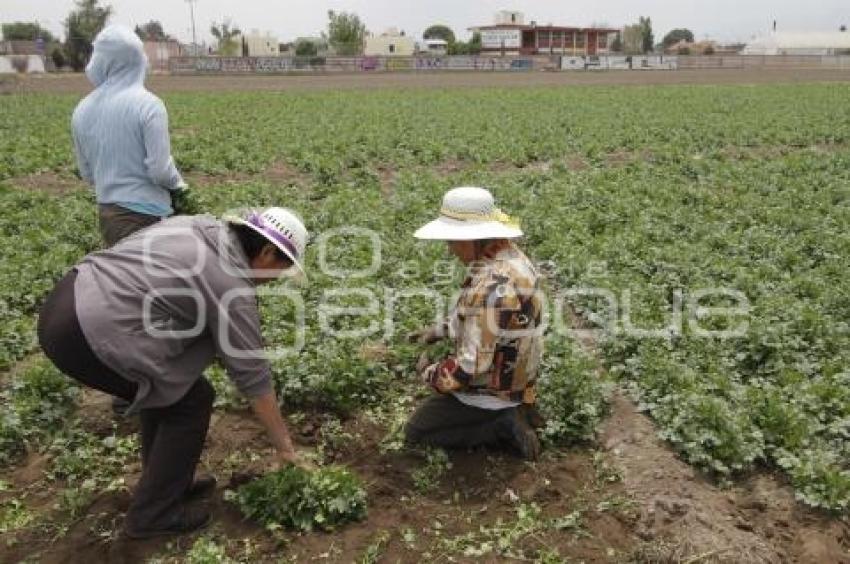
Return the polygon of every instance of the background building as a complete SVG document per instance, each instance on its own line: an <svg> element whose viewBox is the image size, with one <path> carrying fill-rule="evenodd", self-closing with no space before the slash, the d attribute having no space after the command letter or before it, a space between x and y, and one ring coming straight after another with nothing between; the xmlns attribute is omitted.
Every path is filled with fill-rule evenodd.
<svg viewBox="0 0 850 564"><path fill-rule="evenodd" d="M670 45L664 49L664 54L677 55L712 55L718 53L718 47L716 42L710 40L694 42L690 42L686 40L683 40Z"/></svg>
<svg viewBox="0 0 850 564"><path fill-rule="evenodd" d="M416 53L416 43L413 38L406 36L404 32L399 32L396 28L391 28L380 35L372 35L366 39L364 54L367 56L412 56Z"/></svg>
<svg viewBox="0 0 850 564"><path fill-rule="evenodd" d="M418 46L417 51L422 54L437 56L444 56L448 54L448 49L449 45L448 42L442 39L424 39Z"/></svg>
<svg viewBox="0 0 850 564"><path fill-rule="evenodd" d="M540 25L533 21L526 25L524 16L521 12L501 11L496 14L493 25L479 26L470 29L481 34L482 54L527 55L565 54L570 55L593 55L609 53L619 30L611 28Z"/></svg>
<svg viewBox="0 0 850 564"><path fill-rule="evenodd" d="M148 59L151 70L164 72L169 70L169 59L173 57L178 57L185 54L182 47L177 40L173 39L158 41L143 41L144 51Z"/></svg>
<svg viewBox="0 0 850 564"><path fill-rule="evenodd" d="M278 38L269 33L261 34L256 30L252 30L249 34L235 37L234 40L242 46L241 54L244 56L254 57L277 56L280 54Z"/></svg>
<svg viewBox="0 0 850 564"><path fill-rule="evenodd" d="M797 33L775 32L766 36L755 39L745 46L740 54L749 55L828 55L850 54L850 32L819 32Z"/></svg>

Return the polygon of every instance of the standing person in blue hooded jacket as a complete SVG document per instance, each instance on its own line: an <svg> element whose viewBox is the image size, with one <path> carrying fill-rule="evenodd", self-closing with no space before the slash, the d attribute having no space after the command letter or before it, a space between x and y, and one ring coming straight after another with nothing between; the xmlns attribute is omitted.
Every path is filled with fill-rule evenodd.
<svg viewBox="0 0 850 564"><path fill-rule="evenodd" d="M86 76L96 88L77 105L72 118L72 132L80 176L95 188L101 234L107 247L112 247L122 239L173 214L172 201L185 194L187 186L177 169L171 155L167 111L161 100L144 87L148 64L141 39L127 27L115 25L106 28L95 38L92 58L86 68ZM120 415L128 407L123 398L113 400L113 410Z"/></svg>
<svg viewBox="0 0 850 564"><path fill-rule="evenodd" d="M172 197L187 186L177 169L171 154L167 111L161 100L144 87L148 64L140 38L130 28L115 25L105 28L95 39L92 57L85 73L95 88L75 109L72 120L73 140L81 177L95 188L99 214L100 229L106 245L110 247L128 235L172 215Z"/></svg>

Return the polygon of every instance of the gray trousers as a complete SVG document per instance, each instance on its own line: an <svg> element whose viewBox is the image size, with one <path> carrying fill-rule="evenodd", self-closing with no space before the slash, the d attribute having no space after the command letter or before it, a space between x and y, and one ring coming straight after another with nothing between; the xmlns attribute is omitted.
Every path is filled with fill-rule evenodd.
<svg viewBox="0 0 850 564"><path fill-rule="evenodd" d="M490 410L469 406L458 400L455 396L449 394L431 396L413 413L405 428L405 435L408 443L447 448L470 448L480 446L494 446L510 440L510 426L507 419L514 416L517 408L511 408L499 410Z"/></svg>
<svg viewBox="0 0 850 564"><path fill-rule="evenodd" d="M98 204L100 232L107 247L112 247L122 239L142 229L161 221L160 217L135 212L114 204Z"/></svg>

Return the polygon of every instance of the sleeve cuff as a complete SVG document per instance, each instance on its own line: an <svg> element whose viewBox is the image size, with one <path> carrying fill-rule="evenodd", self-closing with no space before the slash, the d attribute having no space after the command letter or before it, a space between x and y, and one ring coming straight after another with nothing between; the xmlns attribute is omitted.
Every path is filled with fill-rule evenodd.
<svg viewBox="0 0 850 564"><path fill-rule="evenodd" d="M274 391L272 384L270 374L266 373L263 377L247 385L241 385L239 388L240 393L249 399L254 399Z"/></svg>

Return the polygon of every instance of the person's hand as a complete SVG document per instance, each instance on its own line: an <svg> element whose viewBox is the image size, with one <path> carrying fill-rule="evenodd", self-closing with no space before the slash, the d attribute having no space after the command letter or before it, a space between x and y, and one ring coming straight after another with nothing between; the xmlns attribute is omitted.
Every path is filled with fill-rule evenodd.
<svg viewBox="0 0 850 564"><path fill-rule="evenodd" d="M175 215L194 215L202 213L201 205L194 191L190 190L188 185L184 183L178 188L171 192L172 201L172 205Z"/></svg>
<svg viewBox="0 0 850 564"><path fill-rule="evenodd" d="M421 382L428 386L433 386L433 382L437 371L439 367L439 363L434 363L432 364L428 364L422 368L418 372Z"/></svg>
<svg viewBox="0 0 850 564"><path fill-rule="evenodd" d="M422 345L426 345L435 343L443 339L439 326L432 326L411 332L407 336L408 342Z"/></svg>
<svg viewBox="0 0 850 564"><path fill-rule="evenodd" d="M431 387L437 392L441 394L457 391L462 387L453 376L456 365L456 361L452 357L441 362L435 363L428 366L420 373L420 377L425 384Z"/></svg>
<svg viewBox="0 0 850 564"><path fill-rule="evenodd" d="M312 471L316 469L315 464L310 461L303 458L293 449L289 450L279 451L277 458L274 464L274 469L279 470L292 465L307 471Z"/></svg>

